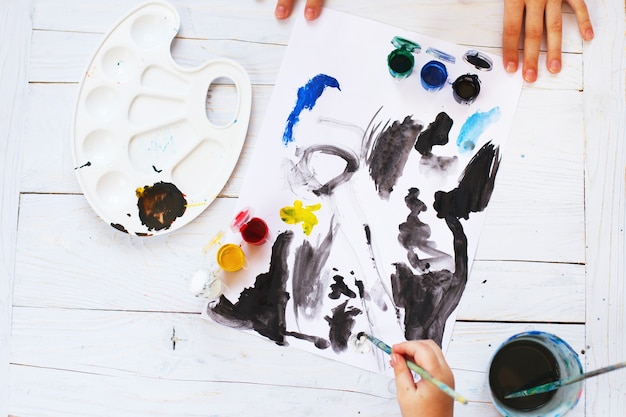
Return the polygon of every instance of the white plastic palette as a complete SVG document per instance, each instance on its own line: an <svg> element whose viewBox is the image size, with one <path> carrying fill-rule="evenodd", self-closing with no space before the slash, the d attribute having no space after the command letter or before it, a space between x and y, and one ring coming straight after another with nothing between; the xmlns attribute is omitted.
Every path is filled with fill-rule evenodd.
<svg viewBox="0 0 626 417"><path fill-rule="evenodd" d="M121 20L106 37L96 52L81 83L73 124L73 156L79 183L88 201L101 218L119 230L138 235L157 235L178 229L195 218L212 202L228 180L240 155L247 131L251 106L251 85L248 75L240 65L228 59L214 59L199 67L189 69L178 66L171 57L170 46L179 29L180 22L178 12L166 1L153 1L140 6ZM232 121L220 127L211 123L206 114L206 103L209 86L219 78L232 80L237 90L237 100Z"/></svg>

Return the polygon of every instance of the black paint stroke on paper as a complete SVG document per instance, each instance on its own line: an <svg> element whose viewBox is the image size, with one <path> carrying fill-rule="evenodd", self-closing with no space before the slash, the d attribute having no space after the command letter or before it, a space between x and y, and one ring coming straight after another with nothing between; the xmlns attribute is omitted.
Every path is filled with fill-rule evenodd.
<svg viewBox="0 0 626 417"><path fill-rule="evenodd" d="M449 192L438 191L435 195L434 207L437 212L437 217L444 219L452 234L454 251L454 272L444 269L415 274L406 263L396 263L396 271L391 277L394 299L398 305L405 309L405 336L408 340L431 338L441 345L446 321L458 305L467 281L468 269L467 239L459 218L468 219L471 212L480 212L486 208L491 196L499 164L499 149L489 142L482 147L468 164L457 188Z"/></svg>
<svg viewBox="0 0 626 417"><path fill-rule="evenodd" d="M337 353L345 351L348 346L348 340L352 332L355 322L354 317L362 313L360 309L351 306L347 307L349 299L332 309L332 317L326 315L325 319L330 325L329 337L333 351Z"/></svg>
<svg viewBox="0 0 626 417"><path fill-rule="evenodd" d="M419 189L415 188L410 188L405 199L405 204L409 208L410 212L405 221L399 225L399 230L398 241L407 251L407 260L412 267L423 271L427 271L432 267L444 263L452 263L452 259L450 255L437 249L437 243L431 240L431 227L420 220L419 215L427 210L426 204L418 198L420 193ZM431 256L424 259L420 259L417 249Z"/></svg>
<svg viewBox="0 0 626 417"><path fill-rule="evenodd" d="M322 300L327 282L322 276L322 270L330 254L337 226L330 227L328 232L323 240L315 247L307 240L303 241L302 245L295 250L295 256L292 279L292 288L294 313L297 321L300 313L307 319L311 319L315 317L322 306Z"/></svg>
<svg viewBox="0 0 626 417"><path fill-rule="evenodd" d="M207 307L207 315L215 321L228 326L240 329L253 330L281 345L287 345L286 336L291 336L301 339L311 341L317 348L324 349L330 346L330 342L324 338L287 331L285 312L290 295L286 290L286 285L289 275L287 260L290 245L293 238L293 232L285 231L278 235L273 245L270 264L268 272L258 275L253 287L244 289L240 295L238 301L234 304L223 295L217 302Z"/></svg>
<svg viewBox="0 0 626 417"><path fill-rule="evenodd" d="M448 171L458 160L457 156L446 157L433 154L432 149L434 145L445 146L449 141L449 133L454 121L444 112L440 112L435 119L418 137L414 147L421 155L420 164L421 172L428 174L432 172L439 173Z"/></svg>
<svg viewBox="0 0 626 417"><path fill-rule="evenodd" d="M474 156L465 168L458 186L453 190L449 192L438 191L435 195L435 200L434 207L437 212L437 217L444 218L451 216L458 218L469 219L469 212L481 212L487 207L494 188L496 175L499 167L500 160L499 151L499 147L494 146L491 142L487 142Z"/></svg>
<svg viewBox="0 0 626 417"><path fill-rule="evenodd" d="M318 196L330 196L337 186L349 181L358 169L360 164L358 157L353 151L334 145L313 145L302 150L298 149L296 153L300 160L295 164L289 160L284 161L283 168L287 173L287 179L293 189L300 186L305 186L314 194ZM322 185L315 176L315 171L311 166L311 159L316 153L320 153L337 157L344 160L346 164L343 171Z"/></svg>
<svg viewBox="0 0 626 417"><path fill-rule="evenodd" d="M405 166L415 142L423 127L420 122L413 120L411 116L406 116L402 122L395 121L390 125L387 123L379 134L373 139L372 148L367 159L370 176L374 182L375 187L380 197L387 201L397 181L402 175ZM366 139L366 143L370 142L380 125L379 124L371 130L370 139Z"/></svg>
<svg viewBox="0 0 626 417"><path fill-rule="evenodd" d="M467 281L467 239L459 220L453 217L447 217L446 222L453 234L455 258L455 272L444 269L437 271L428 271L417 275L404 263L396 263L396 273L391 275L392 288L395 302L405 309L405 336L406 340L419 339L431 339L441 346L446 322L448 318L457 306L459 302Z"/></svg>
<svg viewBox="0 0 626 417"><path fill-rule="evenodd" d="M357 294L349 288L345 282L343 277L339 275L334 275L333 278L334 283L330 285L331 292L327 295L331 299L339 299L342 295L351 298L356 298Z"/></svg>
<svg viewBox="0 0 626 417"><path fill-rule="evenodd" d="M448 136L454 121L444 112L440 112L435 119L418 137L414 147L422 155L431 154L433 146L437 145L442 146L447 144L449 140Z"/></svg>

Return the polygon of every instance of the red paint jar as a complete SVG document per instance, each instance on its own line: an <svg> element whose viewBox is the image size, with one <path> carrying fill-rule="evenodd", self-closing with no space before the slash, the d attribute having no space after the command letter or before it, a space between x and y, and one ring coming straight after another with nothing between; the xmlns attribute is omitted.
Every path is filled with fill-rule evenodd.
<svg viewBox="0 0 626 417"><path fill-rule="evenodd" d="M235 230L238 230L245 242L254 245L260 245L267 241L269 234L269 229L266 222L262 219L258 217L250 217L250 209L246 208L239 212L235 217L232 226Z"/></svg>

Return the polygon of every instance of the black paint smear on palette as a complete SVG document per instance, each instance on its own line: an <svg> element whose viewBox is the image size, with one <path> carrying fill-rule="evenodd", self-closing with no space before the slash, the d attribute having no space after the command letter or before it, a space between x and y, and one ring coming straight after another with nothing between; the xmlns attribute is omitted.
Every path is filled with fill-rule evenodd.
<svg viewBox="0 0 626 417"><path fill-rule="evenodd" d="M287 331L285 314L287 303L290 297L286 289L286 285L289 275L287 259L293 235L293 231L285 231L277 236L272 248L270 264L268 272L258 275L253 287L244 289L235 304L222 295L217 302L208 306L207 315L217 322L234 328L252 330L274 341L280 345L287 345L286 336L291 336L312 342L318 349L324 349L330 346L331 342L323 338L296 332Z"/></svg>
<svg viewBox="0 0 626 417"><path fill-rule="evenodd" d="M128 233L128 232L124 226L120 224L115 223L111 223L110 225L117 230L122 231L120 232Z"/></svg>
<svg viewBox="0 0 626 417"><path fill-rule="evenodd" d="M499 164L499 149L489 142L482 147L468 164L457 188L449 192L436 192L434 205L438 217L444 219L453 236L454 256L454 272L444 269L415 275L409 266L403 263L396 263L396 271L391 278L394 301L405 310L405 339L432 339L441 345L446 320L458 305L467 281L468 266L467 241L460 218L469 219L469 213L482 211L487 205L491 196Z"/></svg>
<svg viewBox="0 0 626 417"><path fill-rule="evenodd" d="M159 230L168 229L177 218L182 216L186 212L187 202L184 195L174 184L165 182L159 182L151 186L147 186L137 189L138 206L140 221L150 230Z"/></svg>
<svg viewBox="0 0 626 417"><path fill-rule="evenodd" d="M76 170L91 166L93 164L89 161L84 164L80 166L73 168Z"/></svg>

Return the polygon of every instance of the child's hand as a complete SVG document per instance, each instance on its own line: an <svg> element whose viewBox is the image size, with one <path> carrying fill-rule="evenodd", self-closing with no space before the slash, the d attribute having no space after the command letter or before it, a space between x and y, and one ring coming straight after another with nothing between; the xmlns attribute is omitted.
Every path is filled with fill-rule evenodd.
<svg viewBox="0 0 626 417"><path fill-rule="evenodd" d="M524 26L524 54L522 70L522 75L526 82L534 82L537 78L537 71L539 51L545 22L547 45L547 53L546 66L551 73L559 73L561 68L562 14L561 10L562 0L504 0L504 15L502 40L503 48L503 63L507 72L516 72L518 67L518 47L521 34ZM586 5L584 0L566 0L572 7L576 15L581 36L586 40L591 40L593 36L593 31Z"/></svg>
<svg viewBox="0 0 626 417"><path fill-rule="evenodd" d="M397 398L403 417L453 417L453 399L431 383L423 380L416 383L412 373L407 366L405 358L409 358L433 376L454 389L454 376L444 357L443 353L437 344L431 340L421 340L405 342L392 346L391 365L394 369L397 393Z"/></svg>
<svg viewBox="0 0 626 417"><path fill-rule="evenodd" d="M306 20L313 20L317 18L320 14L323 3L323 0L307 0L304 13ZM277 5L275 10L275 14L276 18L280 19L284 19L288 18L291 14L295 0L278 0Z"/></svg>

